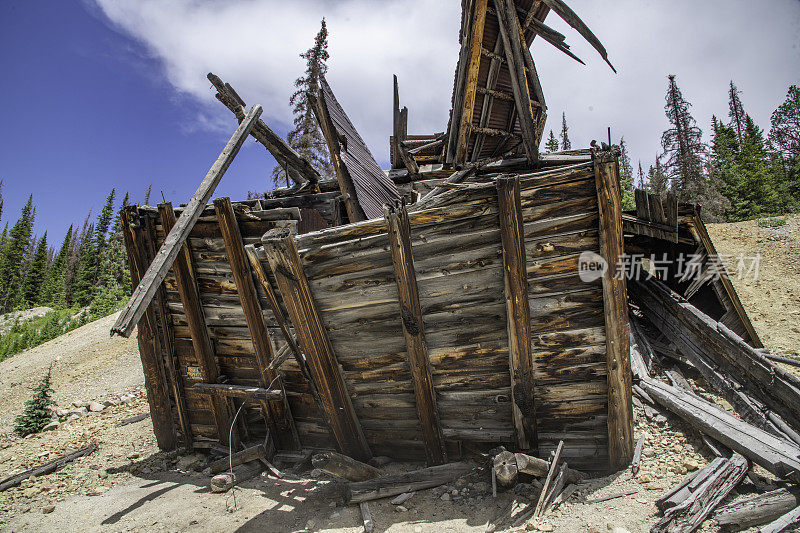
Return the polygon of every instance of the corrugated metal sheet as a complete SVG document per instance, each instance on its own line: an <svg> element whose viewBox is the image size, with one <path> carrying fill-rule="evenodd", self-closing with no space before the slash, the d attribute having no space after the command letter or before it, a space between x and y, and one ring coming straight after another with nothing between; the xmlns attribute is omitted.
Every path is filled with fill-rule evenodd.
<svg viewBox="0 0 800 533"><path fill-rule="evenodd" d="M332 122L340 137L341 151L341 159L351 178L356 192L356 200L368 218L377 218L383 216L383 204L399 201L400 197L395 185L387 176L377 163L363 140L338 102L325 78L320 78L321 89Z"/></svg>

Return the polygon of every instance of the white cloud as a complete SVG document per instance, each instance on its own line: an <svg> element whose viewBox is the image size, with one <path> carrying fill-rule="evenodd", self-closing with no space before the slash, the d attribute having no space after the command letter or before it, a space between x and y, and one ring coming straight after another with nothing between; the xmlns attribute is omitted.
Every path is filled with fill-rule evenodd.
<svg viewBox="0 0 800 533"><path fill-rule="evenodd" d="M208 104L207 112L200 113L197 127L214 127L227 112L215 101L205 74L211 70L230 82L248 103L262 103L266 120L281 130L292 120L288 103L293 81L305 68L297 54L310 46L324 15L330 31L329 79L340 100L379 161L386 161L391 123L391 74L399 74L402 105L408 105L411 133L442 131L446 126L458 46L460 2L435 0L247 1L233 3L196 0L94 0L110 21L145 45L162 64L165 77L179 91ZM683 0L665 1L617 0L613 2L574 0L569 2L604 43L619 73L615 76L589 46L552 13L547 22L567 35L568 41L588 66L581 66L541 41L533 47L551 118L546 128L559 129L561 111L566 110L574 145L587 146L591 138L603 139L610 124L615 141L624 134L634 158L650 162L659 148L660 134L667 126L663 111L667 74L674 72L700 126L707 132L712 114L727 117L727 83L732 78L742 91L744 106L763 127L768 127L769 114L783 99L789 84L800 82L800 3L795 0L748 1L744 0Z"/></svg>

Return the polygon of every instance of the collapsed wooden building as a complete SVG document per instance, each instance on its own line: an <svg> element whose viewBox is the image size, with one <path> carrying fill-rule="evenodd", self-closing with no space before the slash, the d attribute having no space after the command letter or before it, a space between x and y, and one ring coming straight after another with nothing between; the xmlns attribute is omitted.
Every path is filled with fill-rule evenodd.
<svg viewBox="0 0 800 533"><path fill-rule="evenodd" d="M260 106L250 108L229 84L210 74L218 99L235 114L240 126L188 205L133 206L124 212L124 229L135 292L112 332L128 336L136 325L154 429L160 447L212 448L219 444L235 449L266 440L273 450L336 450L362 461L378 455L440 463L499 445L545 457L561 443L570 465L586 471L619 470L634 456L628 292L621 258L625 253L703 251L702 265L710 265L714 251L696 207L637 193L637 212L622 213L616 148L602 143L589 149L543 154L538 149L548 109L529 48L536 35L573 57L562 35L543 23L551 9L583 35L608 62L605 48L561 0L468 0L464 5L450 120L444 133L410 135L395 79L394 120L390 143L391 170L382 170L324 79L312 99L337 177L326 178L259 119ZM237 202L222 197L207 205L221 176L249 134L269 150L296 186L270 192L263 198ZM721 278L679 281L670 285L757 348L762 346L725 272ZM606 267L588 280L579 270L586 257L602 258Z"/></svg>

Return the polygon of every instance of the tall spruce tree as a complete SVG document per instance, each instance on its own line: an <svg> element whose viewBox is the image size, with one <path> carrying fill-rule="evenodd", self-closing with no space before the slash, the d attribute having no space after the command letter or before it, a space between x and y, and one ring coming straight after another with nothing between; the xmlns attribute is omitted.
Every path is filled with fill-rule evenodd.
<svg viewBox="0 0 800 533"><path fill-rule="evenodd" d="M646 190L650 193L663 197L665 197L669 189L669 179L664 171L660 156L656 156L654 165L650 165L648 172L648 181Z"/></svg>
<svg viewBox="0 0 800 533"><path fill-rule="evenodd" d="M73 231L73 227L71 224L58 252L54 257L46 277L44 281L40 301L45 305L58 309L67 307L65 285L65 276L66 264L71 244Z"/></svg>
<svg viewBox="0 0 800 533"><path fill-rule="evenodd" d="M37 306L40 302L40 295L43 283L47 274L48 251L47 240L47 231L39 241L33 256L32 262L28 269L23 282L22 289L22 305L26 308Z"/></svg>
<svg viewBox="0 0 800 533"><path fill-rule="evenodd" d="M559 150L559 143L553 132L551 128L548 139L545 145L546 151L549 153L555 152Z"/></svg>
<svg viewBox="0 0 800 533"><path fill-rule="evenodd" d="M33 225L35 217L35 209L33 205L32 195L31 194L22 210L21 215L10 231L2 260L2 276L0 280L0 311L9 312L17 302L20 294L19 290L23 275L23 269L25 254L30 244Z"/></svg>
<svg viewBox="0 0 800 533"><path fill-rule="evenodd" d="M84 242L89 234L89 228L91 216L91 209L85 218L80 231L73 231L72 237L65 267L65 276L64 285L66 302L68 307L72 307L75 303L74 295L76 279L80 265L80 257Z"/></svg>
<svg viewBox="0 0 800 533"><path fill-rule="evenodd" d="M623 136L620 140L619 174L622 205L623 210L635 209L635 204L633 188L633 170L625 141Z"/></svg>
<svg viewBox="0 0 800 533"><path fill-rule="evenodd" d="M690 103L684 99L675 79L675 75L668 75L669 80L665 108L666 115L669 120L671 127L662 134L662 146L666 160L664 164L664 170L670 181L671 188L680 201L690 201L696 202L703 193L705 188L704 163L705 146L702 141L702 132L689 112Z"/></svg>
<svg viewBox="0 0 800 533"><path fill-rule="evenodd" d="M561 150L571 150L571 144L568 133L568 128L565 115L565 112L562 112L562 129L560 134L561 142Z"/></svg>
<svg viewBox="0 0 800 533"><path fill-rule="evenodd" d="M793 204L795 209L800 201L800 86L792 85L789 89L785 100L771 115L771 127L769 135L769 142L776 154L776 163L780 163L780 174L782 178L783 187Z"/></svg>
<svg viewBox="0 0 800 533"><path fill-rule="evenodd" d="M329 58L328 45L328 31L324 17L321 22L321 27L315 38L314 46L299 56L306 60L306 69L304 75L295 80L295 90L290 99L294 116L294 127L287 135L287 142L302 156L306 157L320 172L324 176L329 176L333 174L326 143L316 119L311 102L311 97L315 97L319 88L319 79L328 71L326 62ZM277 186L290 183L286 170L277 164L273 169L272 174L273 184Z"/></svg>
<svg viewBox="0 0 800 533"><path fill-rule="evenodd" d="M97 268L98 252L96 245L96 239L95 224L90 224L84 237L80 247L78 262L73 293L73 300L76 305L83 307L89 304L96 293L97 289L95 282Z"/></svg>
<svg viewBox="0 0 800 533"><path fill-rule="evenodd" d="M732 81L730 81L729 92L729 124L735 131L739 145L743 144L743 137L746 126L746 115L744 111L743 106L739 97L741 93Z"/></svg>
<svg viewBox="0 0 800 533"><path fill-rule="evenodd" d="M641 189L645 189L645 174L644 174L642 165L641 160L638 161L637 184L637 188Z"/></svg>

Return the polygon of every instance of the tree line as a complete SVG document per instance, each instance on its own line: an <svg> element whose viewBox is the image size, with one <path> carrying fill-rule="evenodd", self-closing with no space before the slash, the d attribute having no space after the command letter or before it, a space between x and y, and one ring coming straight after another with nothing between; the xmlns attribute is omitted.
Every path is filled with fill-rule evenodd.
<svg viewBox="0 0 800 533"><path fill-rule="evenodd" d="M130 279L120 217L121 211L129 202L129 195L125 195L120 204L116 204L116 190L112 188L102 209L93 220L91 210L78 230L71 224L57 250L48 243L47 231L40 237L32 234L37 210L31 194L15 223L10 227L7 221L0 236L0 314L38 306L45 306L60 310L90 308L90 314L99 317L112 311L130 295ZM2 222L2 185L0 181L0 222Z"/></svg>
<svg viewBox="0 0 800 533"><path fill-rule="evenodd" d="M800 86L790 85L785 101L771 114L770 132L766 135L745 109L741 99L741 93L732 80L727 91L729 112L726 120L711 116L711 138L708 144L703 142L702 131L690 111L691 104L685 99L677 84L676 75L669 75L664 110L671 126L661 136L662 151L645 173L641 160L633 167L624 137L620 141L620 183L624 210L635 208L633 189L637 187L662 196L672 191L679 201L702 204L704 219L711 221L739 221L794 212L800 209ZM545 146L548 152L571 149L566 118L562 113L561 143L551 130Z"/></svg>

